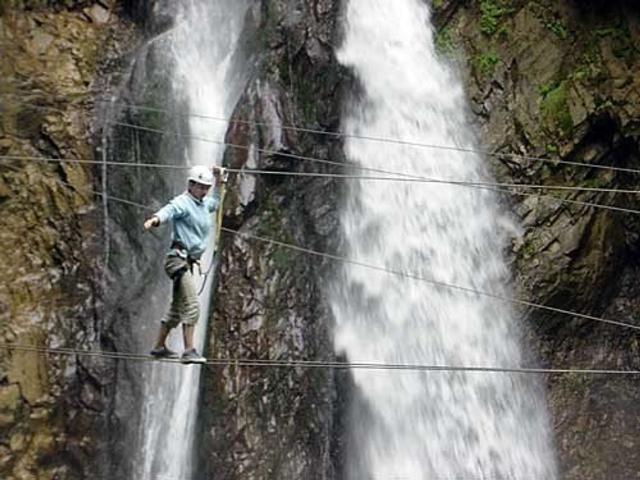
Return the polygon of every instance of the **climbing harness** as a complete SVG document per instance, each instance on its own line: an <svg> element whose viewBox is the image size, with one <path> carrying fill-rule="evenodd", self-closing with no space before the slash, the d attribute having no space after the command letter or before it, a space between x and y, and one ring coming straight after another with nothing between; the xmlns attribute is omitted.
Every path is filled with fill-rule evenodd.
<svg viewBox="0 0 640 480"><path fill-rule="evenodd" d="M210 264L204 273L203 273L201 265L199 262L197 263L199 272L202 278L202 282L199 290L196 294L200 295L203 291L207 282L209 275L213 269L217 259L219 242L222 229L222 222L224 213L223 209L226 192L226 186L228 179L229 171L224 170L222 181L219 205L216 214L216 229L214 237L214 250Z"/></svg>

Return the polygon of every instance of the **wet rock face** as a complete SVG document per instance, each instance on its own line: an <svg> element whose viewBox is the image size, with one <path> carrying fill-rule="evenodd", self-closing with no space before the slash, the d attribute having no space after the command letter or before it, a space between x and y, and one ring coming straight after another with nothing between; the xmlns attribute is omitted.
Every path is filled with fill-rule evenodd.
<svg viewBox="0 0 640 480"><path fill-rule="evenodd" d="M450 0L437 3L435 18L439 28L436 39L442 53L462 69L476 125L489 150L552 159L549 163L510 157L493 157L491 161L498 180L521 183L638 189L638 174L554 163L558 160L639 169L640 101L640 13L628 2L573 2L485 0L472 4ZM636 210L635 196L611 193L547 190L538 195L504 197L524 227L522 236L513 240L514 272L518 294L531 300L569 310L635 323L638 315L637 260L639 227L637 214L593 208L588 202ZM637 412L640 396L632 380L567 375L548 378L548 391L563 479L630 478L640 467ZM544 365L551 367L638 368L637 337L631 331L537 311L526 312L530 333L526 339Z"/></svg>
<svg viewBox="0 0 640 480"><path fill-rule="evenodd" d="M91 191L94 187L94 171L86 165L37 162L18 158L0 160L0 245L0 342L42 347L99 348L106 343L97 317L101 300L98 269L100 257L100 220ZM115 37L127 38L127 30L117 18L111 2L24 2L3 2L0 17L0 69L0 155L93 159L90 141L93 114L91 101L107 58L121 55ZM0 352L0 478L12 479L87 478L98 467L88 459L97 457L105 437L101 434L112 388L113 365L84 357L44 355L2 348Z"/></svg>
<svg viewBox="0 0 640 480"><path fill-rule="evenodd" d="M225 225L246 234L258 236L263 240L223 233L223 251L213 317L213 329L208 349L211 356L222 358L290 359L332 359L331 324L323 281L332 265L326 261L267 242L266 238L321 251L335 251L337 222L335 206L340 193L337 184L323 179L244 175L233 177L225 205ZM299 155L342 161L339 143L330 137L301 133L287 128L292 125L331 130L337 129L340 73L330 45L336 41L337 1L254 1L247 14L246 41L258 63L235 113L226 141L253 148L229 148L224 162L231 167L277 171L328 172L330 167L290 156ZM222 479L299 478L317 479L334 478L334 462L331 449L334 408L333 402L334 380L332 371L294 368L246 368L222 367L205 378L201 459L208 476Z"/></svg>

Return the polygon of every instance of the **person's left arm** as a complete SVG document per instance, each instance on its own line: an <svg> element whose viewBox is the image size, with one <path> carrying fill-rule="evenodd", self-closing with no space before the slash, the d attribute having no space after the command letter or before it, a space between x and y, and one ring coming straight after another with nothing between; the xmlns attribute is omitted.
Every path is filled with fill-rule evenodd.
<svg viewBox="0 0 640 480"><path fill-rule="evenodd" d="M216 179L214 191L212 195L208 199L208 207L210 212L214 212L220 207L221 197L221 190L222 186L225 182L226 171L223 167L219 167L215 166L213 169L213 173Z"/></svg>

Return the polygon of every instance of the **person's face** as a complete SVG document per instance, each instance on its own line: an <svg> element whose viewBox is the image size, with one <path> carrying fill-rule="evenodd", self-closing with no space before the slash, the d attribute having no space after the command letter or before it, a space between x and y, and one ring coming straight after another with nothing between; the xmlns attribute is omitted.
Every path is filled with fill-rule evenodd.
<svg viewBox="0 0 640 480"><path fill-rule="evenodd" d="M202 200L206 195L211 187L210 185L206 185L195 182L190 182L189 192L197 199Z"/></svg>

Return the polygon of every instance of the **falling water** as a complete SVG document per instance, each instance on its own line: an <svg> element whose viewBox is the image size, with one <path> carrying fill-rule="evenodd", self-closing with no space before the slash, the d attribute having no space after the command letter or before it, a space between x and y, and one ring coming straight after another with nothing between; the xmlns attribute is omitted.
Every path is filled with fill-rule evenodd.
<svg viewBox="0 0 640 480"><path fill-rule="evenodd" d="M220 0L215 2L204 0L184 0L180 4L175 27L165 41L172 54L175 67L174 94L185 99L191 112L200 115L227 118L243 86L234 75L234 56L247 2L239 0ZM136 456L133 479L175 479L187 480L192 477L194 423L197 415L197 402L199 391L200 367L161 364L149 366L145 374L145 399L139 431L140 444ZM216 121L192 115L187 123L192 140L185 143L185 154L188 164L214 165L219 163L224 149L221 145L227 126L226 122ZM206 285L201 298L201 315L196 331L196 346L202 351L209 308L210 286ZM182 342L179 333L173 333L169 343L177 350L182 351ZM207 268L213 259L211 247L201 262Z"/></svg>
<svg viewBox="0 0 640 480"><path fill-rule="evenodd" d="M353 372L358 400L354 401L347 477L356 480L367 478L441 479L551 479L557 476L546 410L542 396L530 377L498 373L359 371ZM353 186L341 220L350 258L448 283L509 297L509 274L502 255L508 223L491 191L448 185L364 181ZM442 365L517 366L521 363L515 314L509 306L488 298L346 264L332 303L337 322L335 344L352 361ZM435 54L428 9L421 0L348 0L344 42L338 53L339 62L353 69L363 93L352 102L344 120L344 133L363 136L394 138L434 145L470 146L475 140L465 124L464 94L458 81ZM481 157L471 153L349 138L344 142L348 160L357 165L435 178L474 181L488 179Z"/></svg>

